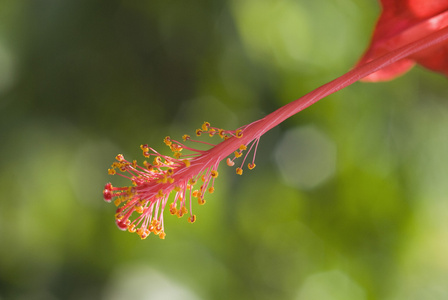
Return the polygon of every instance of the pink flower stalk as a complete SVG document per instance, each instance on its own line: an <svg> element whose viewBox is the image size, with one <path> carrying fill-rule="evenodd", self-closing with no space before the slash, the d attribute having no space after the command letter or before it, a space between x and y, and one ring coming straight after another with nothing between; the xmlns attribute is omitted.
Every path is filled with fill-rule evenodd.
<svg viewBox="0 0 448 300"><path fill-rule="evenodd" d="M203 143L209 146L209 150L197 150L167 136L164 141L173 153L172 157L161 154L146 145L141 146L145 158L152 158L152 162L145 161L142 168L135 161L129 162L120 154L116 157L117 161L112 164L109 174L117 174L127 178L131 181L132 185L128 187L113 187L111 183L106 184L102 194L106 202L111 202L113 198L115 203L118 208L115 215L116 223L120 229L135 232L144 240L151 232L161 238L165 238L163 213L168 203L170 194L174 194L169 205L170 213L179 217L189 214L188 221L192 224L197 218L192 212L192 203L195 198L200 205L205 203L204 197L206 193L213 193L215 180L218 176L218 167L221 161L225 159L228 166L232 166L236 163L237 159L242 157L242 161L236 169L236 174L243 175L243 166L252 150L254 154L247 166L252 170L255 166L254 159L259 140L262 135L288 118L323 98L373 73L394 65L409 57L421 55L422 51L429 49L433 51L448 42L448 27L443 27L415 40L385 52L381 55L362 60L354 69L298 99L284 106L263 118L233 131L229 131L213 127L206 121L201 128L196 130L196 135L208 134L210 137L219 136L222 140L219 144L213 144L191 139L187 134L183 136L183 141Z"/></svg>

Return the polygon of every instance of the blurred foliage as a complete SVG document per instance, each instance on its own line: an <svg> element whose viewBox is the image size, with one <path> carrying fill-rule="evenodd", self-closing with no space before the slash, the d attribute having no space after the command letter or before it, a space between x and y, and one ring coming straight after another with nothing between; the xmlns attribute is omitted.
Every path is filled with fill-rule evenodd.
<svg viewBox="0 0 448 300"><path fill-rule="evenodd" d="M166 216L167 239L162 241L153 237L141 242L136 236L118 231L114 223L114 207L103 202L101 192L106 181L119 182L106 173L117 152L140 161L140 143L163 149L162 137L191 133L205 120L230 130L253 121L349 70L366 46L380 7L372 0L330 0L136 1L98 1L4 0L0 2L0 164L0 185L3 191L0 206L0 299L324 299L447 299L448 203L448 134L448 113L446 78L418 68L396 81L375 84L357 83L321 101L263 136L257 155L257 168L241 177L223 164L214 194L207 198L207 205L195 208L199 220L191 226L185 220Z"/></svg>

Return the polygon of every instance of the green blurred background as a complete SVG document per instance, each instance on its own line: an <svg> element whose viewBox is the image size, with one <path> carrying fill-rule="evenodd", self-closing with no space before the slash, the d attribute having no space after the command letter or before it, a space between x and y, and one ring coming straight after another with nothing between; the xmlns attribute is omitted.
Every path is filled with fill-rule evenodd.
<svg viewBox="0 0 448 300"><path fill-rule="evenodd" d="M357 83L327 98L280 125L262 137L256 160L257 168L240 176L222 163L215 193L207 197L207 205L194 208L198 219L194 225L166 214L165 225L167 238L163 241L153 236L142 242L137 235L120 232L114 224L115 205L104 203L101 192L106 182L122 183L119 178L107 176L107 169L117 153L142 162L140 144L147 143L157 149L164 149L163 137L190 134L205 121L231 130L255 120L351 69L366 47L380 7L374 0L235 0L231 1L1 0L0 5L0 190L0 299L296 299L301 300L390 299L448 299L448 134L447 78L419 68L389 83Z"/></svg>

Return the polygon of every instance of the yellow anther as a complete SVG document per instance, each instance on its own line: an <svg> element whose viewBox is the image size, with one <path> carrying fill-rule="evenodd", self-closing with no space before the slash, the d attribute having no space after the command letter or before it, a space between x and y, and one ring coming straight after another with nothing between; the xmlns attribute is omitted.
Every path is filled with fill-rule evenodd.
<svg viewBox="0 0 448 300"><path fill-rule="evenodd" d="M213 178L217 178L218 176L218 172L216 170L212 170L211 173L211 177Z"/></svg>
<svg viewBox="0 0 448 300"><path fill-rule="evenodd" d="M170 214L175 215L177 213L176 204L177 203L171 203L170 206L170 210L169 208Z"/></svg>
<svg viewBox="0 0 448 300"><path fill-rule="evenodd" d="M198 197L198 190L196 190L192 192L192 196L194 197Z"/></svg>
<svg viewBox="0 0 448 300"><path fill-rule="evenodd" d="M184 163L186 167L190 167L191 164L189 160L185 159L182 161Z"/></svg>
<svg viewBox="0 0 448 300"><path fill-rule="evenodd" d="M145 157L149 157L150 156L149 153L149 149L148 145L144 144L146 145L141 145L140 147L142 150L143 154Z"/></svg>
<svg viewBox="0 0 448 300"><path fill-rule="evenodd" d="M172 142L169 136L167 136L164 138L164 142L167 146L171 146L172 144Z"/></svg>
<svg viewBox="0 0 448 300"><path fill-rule="evenodd" d="M229 166L234 166L234 162L229 158L226 159L226 164Z"/></svg>
<svg viewBox="0 0 448 300"><path fill-rule="evenodd" d="M202 197L198 198L198 204L200 205L204 205L206 202L207 201L203 198Z"/></svg>
<svg viewBox="0 0 448 300"><path fill-rule="evenodd" d="M249 162L248 167L250 170L254 169L256 165L254 164L256 163L250 163Z"/></svg>
<svg viewBox="0 0 448 300"><path fill-rule="evenodd" d="M184 205L182 208L177 211L177 215L179 218L186 214L187 212L188 214L188 211Z"/></svg>
<svg viewBox="0 0 448 300"><path fill-rule="evenodd" d="M204 132L200 129L196 129L196 136L201 136L202 132Z"/></svg>
<svg viewBox="0 0 448 300"><path fill-rule="evenodd" d="M205 182L205 178L206 180L205 175L204 173L201 177L201 181L204 182Z"/></svg>
<svg viewBox="0 0 448 300"><path fill-rule="evenodd" d="M236 172L238 175L242 175L243 173L243 169L239 167L237 169L236 167Z"/></svg>
<svg viewBox="0 0 448 300"><path fill-rule="evenodd" d="M159 238L161 239L165 239L166 235L164 231L163 231L159 233Z"/></svg>
<svg viewBox="0 0 448 300"><path fill-rule="evenodd" d="M212 137L215 135L216 131L216 130L212 128L212 129L209 130L209 136Z"/></svg>
<svg viewBox="0 0 448 300"><path fill-rule="evenodd" d="M246 145L242 144L241 146L240 144L239 150L243 151L247 149Z"/></svg>
<svg viewBox="0 0 448 300"><path fill-rule="evenodd" d="M122 200L122 198L120 197L116 199L115 199L114 203L117 207L121 204Z"/></svg>
<svg viewBox="0 0 448 300"><path fill-rule="evenodd" d="M235 135L238 139L239 138L243 137L243 133L241 129L237 129L239 130L236 130Z"/></svg>
<svg viewBox="0 0 448 300"><path fill-rule="evenodd" d="M218 131L218 135L222 138L225 138L226 136L223 129L219 129Z"/></svg>
<svg viewBox="0 0 448 300"><path fill-rule="evenodd" d="M135 209L136 212L140 214L142 214L144 210L142 206L137 206Z"/></svg>
<svg viewBox="0 0 448 300"><path fill-rule="evenodd" d="M183 149L180 145L176 144L171 144L170 147L171 151L174 152L181 152Z"/></svg>
<svg viewBox="0 0 448 300"><path fill-rule="evenodd" d="M208 190L209 193L213 193L214 191L214 187L210 187Z"/></svg>
<svg viewBox="0 0 448 300"><path fill-rule="evenodd" d="M208 122L204 122L202 125L202 130L204 131L208 131L209 127L210 127L210 123Z"/></svg>
<svg viewBox="0 0 448 300"><path fill-rule="evenodd" d="M177 193L178 192L182 190L181 189L179 186L175 186L174 189Z"/></svg>
<svg viewBox="0 0 448 300"><path fill-rule="evenodd" d="M237 151L234 152L235 158L238 158L242 156L242 153L241 153Z"/></svg>
<svg viewBox="0 0 448 300"><path fill-rule="evenodd" d="M157 198L158 197L160 198L164 196L163 191L164 190L160 189L157 194Z"/></svg>
<svg viewBox="0 0 448 300"><path fill-rule="evenodd" d="M182 138L185 142L186 141L190 139L190 136L186 134L182 136Z"/></svg>
<svg viewBox="0 0 448 300"><path fill-rule="evenodd" d="M136 228L136 232L139 236L143 235L141 234L146 230L142 227L141 227L137 229Z"/></svg>
<svg viewBox="0 0 448 300"><path fill-rule="evenodd" d="M136 224L130 224L128 227L128 231L132 233L136 232L135 225Z"/></svg>
<svg viewBox="0 0 448 300"><path fill-rule="evenodd" d="M189 224L190 223L194 223L196 220L196 216L195 215L191 215L188 219Z"/></svg>
<svg viewBox="0 0 448 300"><path fill-rule="evenodd" d="M115 175L116 173L115 169L111 168L109 169L108 170L108 174L111 175Z"/></svg>
<svg viewBox="0 0 448 300"><path fill-rule="evenodd" d="M137 161L135 160L133 160L132 164L133 168L136 168L137 166Z"/></svg>
<svg viewBox="0 0 448 300"><path fill-rule="evenodd" d="M168 178L168 182L171 184L174 183L175 179L174 181L174 178L170 178L172 177Z"/></svg>
<svg viewBox="0 0 448 300"><path fill-rule="evenodd" d="M159 225L154 229L154 233L157 235L159 235L162 231L162 227Z"/></svg>
<svg viewBox="0 0 448 300"><path fill-rule="evenodd" d="M157 157L155 157L153 161L153 165L158 166L161 164L161 159L158 155Z"/></svg>
<svg viewBox="0 0 448 300"><path fill-rule="evenodd" d="M116 157L116 160L120 161L120 162L124 161L124 156L122 154L118 154Z"/></svg>
<svg viewBox="0 0 448 300"><path fill-rule="evenodd" d="M189 180L189 183L192 187L195 183L196 184L197 181L192 178L192 179Z"/></svg>
<svg viewBox="0 0 448 300"><path fill-rule="evenodd" d="M143 240L147 238L149 236L150 232L147 228L146 230L142 231L141 235L140 233L140 238Z"/></svg>

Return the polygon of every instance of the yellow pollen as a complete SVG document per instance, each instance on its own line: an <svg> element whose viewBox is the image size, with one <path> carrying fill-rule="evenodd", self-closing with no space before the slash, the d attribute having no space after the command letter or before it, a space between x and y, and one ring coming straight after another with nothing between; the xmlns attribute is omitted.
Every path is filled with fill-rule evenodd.
<svg viewBox="0 0 448 300"><path fill-rule="evenodd" d="M211 177L213 178L217 178L218 176L218 172L216 170L212 170L211 173Z"/></svg>
<svg viewBox="0 0 448 300"><path fill-rule="evenodd" d="M247 149L247 148L243 143L241 146L240 144L239 150L241 150L242 151Z"/></svg>
<svg viewBox="0 0 448 300"><path fill-rule="evenodd" d="M202 130L204 131L208 131L209 127L210 127L210 123L208 122L204 122L202 126Z"/></svg>
<svg viewBox="0 0 448 300"><path fill-rule="evenodd" d="M136 224L132 224L128 226L128 231L132 233L136 232L135 225Z"/></svg>
<svg viewBox="0 0 448 300"><path fill-rule="evenodd" d="M122 154L118 154L116 157L116 160L120 161L120 162L124 160L124 156Z"/></svg>
<svg viewBox="0 0 448 300"><path fill-rule="evenodd" d="M209 193L213 193L214 191L214 187L210 187L208 190Z"/></svg>
<svg viewBox="0 0 448 300"><path fill-rule="evenodd" d="M202 197L198 198L198 204L200 205L204 205L206 202L207 201L203 198Z"/></svg>
<svg viewBox="0 0 448 300"><path fill-rule="evenodd" d="M192 215L188 218L188 222L190 223L194 223L196 220L196 215Z"/></svg>
<svg viewBox="0 0 448 300"><path fill-rule="evenodd" d="M165 231L164 233L163 231L159 233L159 238L161 239L165 239L166 236Z"/></svg>
<svg viewBox="0 0 448 300"><path fill-rule="evenodd" d="M182 138L185 142L186 141L190 139L190 136L186 134L182 136Z"/></svg>
<svg viewBox="0 0 448 300"><path fill-rule="evenodd" d="M248 167L250 170L254 169L256 165L254 164L256 163L250 163L249 162Z"/></svg>
<svg viewBox="0 0 448 300"><path fill-rule="evenodd" d="M191 164L189 160L185 159L182 161L184 163L186 167L190 167Z"/></svg>
<svg viewBox="0 0 448 300"><path fill-rule="evenodd" d="M170 214L175 215L177 213L176 204L177 203L171 203L170 206L170 210L169 208Z"/></svg>
<svg viewBox="0 0 448 300"><path fill-rule="evenodd" d="M158 155L157 157L155 157L153 161L153 165L158 166L161 164L161 159Z"/></svg>
<svg viewBox="0 0 448 300"><path fill-rule="evenodd" d="M242 156L242 153L236 151L234 152L235 158L238 158Z"/></svg>
<svg viewBox="0 0 448 300"><path fill-rule="evenodd" d="M185 206L184 206L179 209L181 210L178 210L177 214L179 218L188 213L188 211Z"/></svg>
<svg viewBox="0 0 448 300"><path fill-rule="evenodd" d="M115 169L111 168L109 169L108 170L108 174L111 175L115 175L116 173Z"/></svg>
<svg viewBox="0 0 448 300"><path fill-rule="evenodd" d="M166 136L164 140L164 142L167 146L171 146L172 144L172 142L169 136Z"/></svg>
<svg viewBox="0 0 448 300"><path fill-rule="evenodd" d="M164 193L163 195L163 191L164 190L160 189L157 194L157 197L161 198L162 196L163 198Z"/></svg>
<svg viewBox="0 0 448 300"><path fill-rule="evenodd" d="M173 152L181 152L183 149L180 145L176 144L172 144L170 147L170 148L172 151Z"/></svg>
<svg viewBox="0 0 448 300"><path fill-rule="evenodd" d="M199 136L201 136L202 132L202 130L201 129L197 129L196 131L196 135Z"/></svg>
<svg viewBox="0 0 448 300"><path fill-rule="evenodd" d="M147 230L142 230L140 236L140 237L142 240L146 239L149 235L150 234L149 230L145 229Z"/></svg>
<svg viewBox="0 0 448 300"><path fill-rule="evenodd" d="M237 138L239 138L243 137L243 133L241 129L237 129L239 130L236 130L235 134Z"/></svg>
<svg viewBox="0 0 448 300"><path fill-rule="evenodd" d="M237 169L236 167L236 172L238 175L242 175L243 173L243 169L238 167Z"/></svg>

